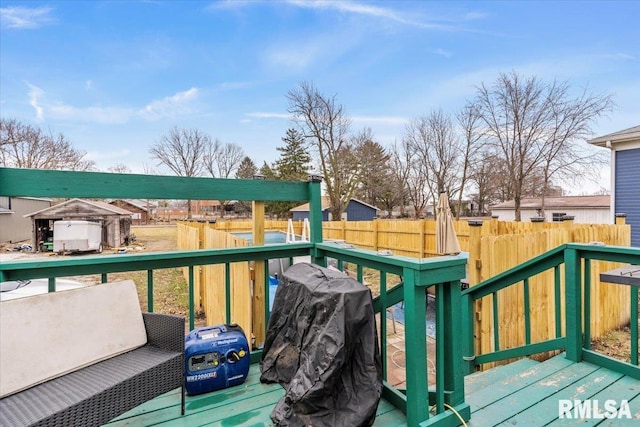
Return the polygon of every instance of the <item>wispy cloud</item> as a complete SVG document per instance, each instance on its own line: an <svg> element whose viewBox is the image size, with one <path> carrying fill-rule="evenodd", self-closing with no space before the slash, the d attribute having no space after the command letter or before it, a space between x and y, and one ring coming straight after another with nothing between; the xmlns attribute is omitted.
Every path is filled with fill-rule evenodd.
<svg viewBox="0 0 640 427"><path fill-rule="evenodd" d="M28 94L29 98L29 104L34 108L37 120L42 120L44 117L44 112L42 107L40 104L40 98L45 92L40 88L27 82L26 83L29 88Z"/></svg>
<svg viewBox="0 0 640 427"><path fill-rule="evenodd" d="M393 8L364 3L356 1L334 0L287 0L283 3L302 9L308 9L332 11L347 14L377 18L394 23L427 29L445 31L467 31L456 24L460 22L467 22L484 18L487 14L480 12L470 12L458 16L454 19L430 19L426 17L416 17L413 13L400 11ZM206 9L211 10L237 10L258 4L283 4L279 2L261 2L237 0L224 0L212 4Z"/></svg>
<svg viewBox="0 0 640 427"><path fill-rule="evenodd" d="M99 106L77 107L64 102L46 101L46 94L44 90L26 81L28 88L29 103L34 108L37 120L41 120L45 118L61 119L74 121L107 124L121 124L137 119L148 121L156 121L166 118L174 118L195 112L194 102L198 97L199 89L195 87L158 100L153 100L143 107L139 108L124 106ZM85 83L85 87L89 88L90 84Z"/></svg>
<svg viewBox="0 0 640 427"><path fill-rule="evenodd" d="M451 52L441 48L437 48L437 49L432 50L432 53L448 58L452 57L453 55Z"/></svg>
<svg viewBox="0 0 640 427"><path fill-rule="evenodd" d="M174 117L192 112L191 104L198 96L199 92L198 88L193 87L186 91L179 92L171 96L158 100L155 100L146 105L143 109L139 111L140 116L148 120L153 121L168 117Z"/></svg>
<svg viewBox="0 0 640 427"><path fill-rule="evenodd" d="M335 10L340 12L375 17L402 24L431 29L452 30L452 26L424 20L420 21L411 18L407 15L390 8L383 7L351 1L333 1L317 0L313 1L303 0L290 0L286 2L300 8L312 9Z"/></svg>
<svg viewBox="0 0 640 427"><path fill-rule="evenodd" d="M54 22L54 20L51 14L53 9L49 7L41 7L33 8L18 6L8 7L0 8L0 23L3 28L16 29L35 29L47 24Z"/></svg>

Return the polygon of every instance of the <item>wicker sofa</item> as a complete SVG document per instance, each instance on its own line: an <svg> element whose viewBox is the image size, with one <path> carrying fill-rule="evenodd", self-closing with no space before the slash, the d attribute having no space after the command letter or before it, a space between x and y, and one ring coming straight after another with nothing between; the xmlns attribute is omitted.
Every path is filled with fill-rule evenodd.
<svg viewBox="0 0 640 427"><path fill-rule="evenodd" d="M20 299L20 304L29 304L35 311L50 311L43 316L31 316L22 309L24 322L9 318L12 312L19 313L23 307L12 307L13 300L0 303L1 348L2 352L0 384L3 396L0 400L0 426L98 426L158 395L177 388L182 390L182 414L184 414L184 318L170 315L141 313L135 296L136 306L123 302L123 296L115 291L115 284L104 284L82 289L105 287L99 293L88 298L79 290L64 291ZM132 348L122 347L122 336L139 326L143 329L133 334L143 335L144 344L134 343ZM57 364L45 367L42 371L54 378L44 378L38 371L40 361L57 359ZM79 291L79 303L71 304L63 299L69 295L53 296ZM61 310L72 320L51 323L48 330L41 327L61 315ZM98 361L77 359L95 359L95 348L106 348L109 353L100 355ZM84 311L85 315L74 320L74 310ZM104 294L114 294L112 304L105 300ZM132 281L127 287L127 293L136 292ZM37 377L24 381L24 375ZM140 318L141 324L135 327L129 325L137 323ZM15 363L9 360L18 353ZM133 321L126 318L129 314L133 316ZM137 313L128 313L136 308Z"/></svg>

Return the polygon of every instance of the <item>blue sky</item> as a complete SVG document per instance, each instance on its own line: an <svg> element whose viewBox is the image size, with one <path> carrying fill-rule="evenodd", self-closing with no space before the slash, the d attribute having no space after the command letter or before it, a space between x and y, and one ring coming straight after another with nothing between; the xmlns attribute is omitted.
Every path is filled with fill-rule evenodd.
<svg viewBox="0 0 640 427"><path fill-rule="evenodd" d="M312 81L325 95L335 94L352 120L354 130L369 126L380 143L387 145L401 139L406 122L438 108L452 113L473 97L476 85L493 83L499 73L512 71L545 79L569 80L576 92L586 86L596 93L614 93L618 111L598 122L594 130L598 135L640 125L640 1L441 2L283 1L260 2L152 1L2 1L0 49L0 112L3 118L13 118L64 134L103 170L116 164L125 163L136 173L153 164L147 149L173 126L197 128L222 141L237 143L259 164L276 160L286 129L292 126L287 114L286 92L304 81Z"/></svg>

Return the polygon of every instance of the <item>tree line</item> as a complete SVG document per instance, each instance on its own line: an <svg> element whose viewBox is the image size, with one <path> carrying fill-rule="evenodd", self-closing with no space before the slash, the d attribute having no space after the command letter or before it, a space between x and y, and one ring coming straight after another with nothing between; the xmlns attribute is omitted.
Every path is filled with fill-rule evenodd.
<svg viewBox="0 0 640 427"><path fill-rule="evenodd" d="M265 162L259 168L238 144L222 142L197 129L173 127L148 149L157 166L163 165L179 176L208 176L222 178L252 179L258 175L265 179L284 180L306 180L311 170L322 176L332 218L340 218L350 199L356 198L389 212L399 207L401 215L408 215L404 208L410 205L413 217L422 217L430 204L435 205L439 192L447 192L459 217L463 212L463 197L473 200L473 209L466 214L485 214L492 203L508 200L515 200L516 220L520 220L520 205L523 197L541 197L543 201L546 196L562 194L560 183L572 181L576 183L595 175L607 160L606 155L589 150L583 141L591 135L596 120L615 109L611 94L594 94L585 88L575 96L568 82L546 82L535 76L527 77L512 72L500 74L493 83L476 87L475 95L457 111L449 113L437 108L408 122L400 139L389 147L381 145L370 128L354 129L346 111L335 95L325 95L312 82L303 82L285 94L292 124L282 139L278 158L272 165ZM11 119L1 119L0 124L0 161L2 166L17 167L82 170L96 169L93 162L84 160L86 153L75 149L66 138ZM266 205L267 212L280 216L286 215L296 202L273 202ZM109 168L113 172L130 172L125 164ZM250 211L249 203L237 203L236 210ZM221 201L222 213L229 201Z"/></svg>

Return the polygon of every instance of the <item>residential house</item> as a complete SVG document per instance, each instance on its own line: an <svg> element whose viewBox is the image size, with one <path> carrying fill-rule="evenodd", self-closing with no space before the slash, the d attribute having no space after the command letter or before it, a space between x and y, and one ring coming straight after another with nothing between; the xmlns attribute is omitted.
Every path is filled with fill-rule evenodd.
<svg viewBox="0 0 640 427"><path fill-rule="evenodd" d="M587 142L596 146L607 148L611 150L611 190L612 202L610 207L609 222L613 222L616 213L626 214L626 223L631 225L631 246L640 247L640 126L635 126L630 128L591 139Z"/></svg>
<svg viewBox="0 0 640 427"><path fill-rule="evenodd" d="M609 216L610 208L610 196L606 195L598 195L594 196L581 196L545 197L545 221L561 221L564 216L573 216L576 223L612 223ZM528 221L533 217L538 217L542 216L542 198L523 198L520 205L521 221ZM498 216L498 219L504 221L511 221L515 220L515 200L505 201L491 206L491 210L492 216Z"/></svg>

